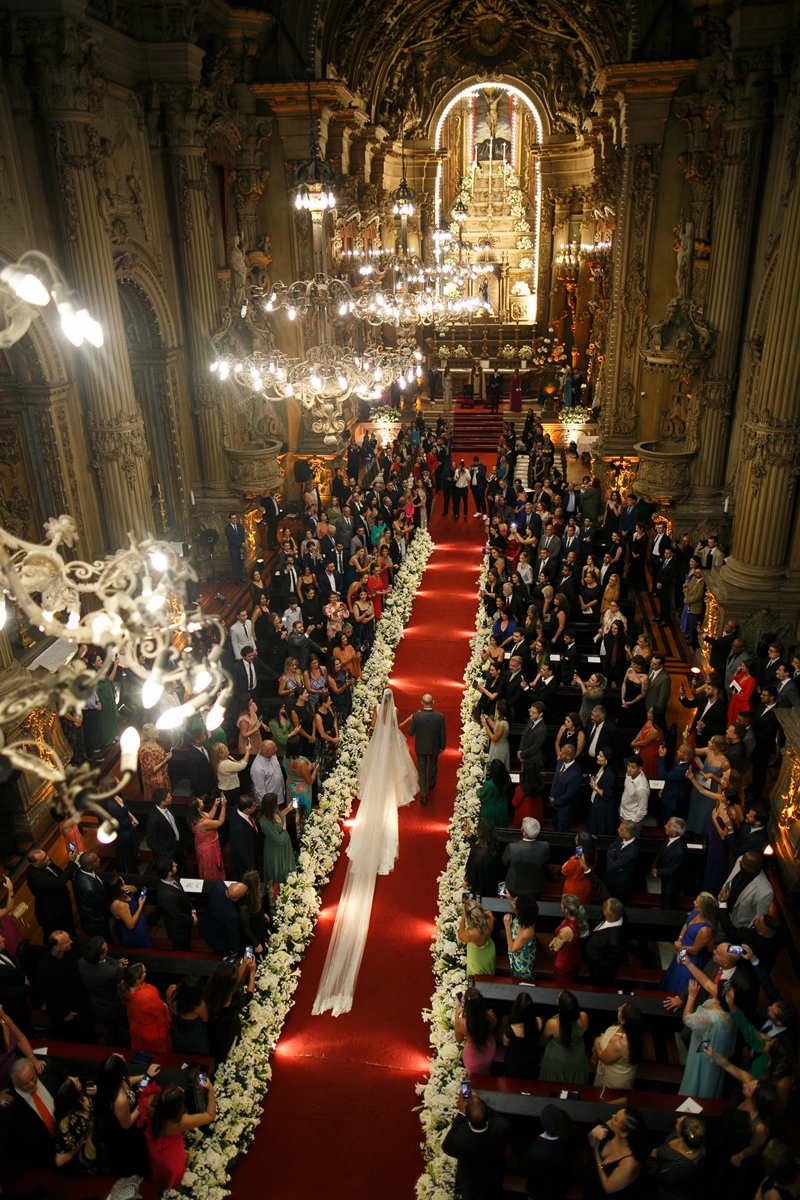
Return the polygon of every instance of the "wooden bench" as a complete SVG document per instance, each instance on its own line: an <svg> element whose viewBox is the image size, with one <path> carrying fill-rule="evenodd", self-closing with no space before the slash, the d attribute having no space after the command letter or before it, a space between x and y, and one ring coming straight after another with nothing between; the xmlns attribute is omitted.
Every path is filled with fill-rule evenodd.
<svg viewBox="0 0 800 1200"><path fill-rule="evenodd" d="M632 1001L644 1015L654 1017L677 1024L681 1022L681 1016L664 1007L664 1000L673 994L668 992L635 990L625 983L621 988L607 988L582 983L569 989L576 998L581 1009L616 1013L621 1002ZM557 998L563 987L547 981L531 981L499 976L475 976L474 985L486 999L512 1004L521 990L528 993L534 1005L549 1009L551 1015L555 1012Z"/></svg>
<svg viewBox="0 0 800 1200"><path fill-rule="evenodd" d="M128 948L120 945L119 947L109 947L109 955L116 958L125 958L130 963L143 963L147 968L149 976L177 976L181 978L188 975L210 976L222 960L220 956L212 952L196 951L183 952L175 951L170 948Z"/></svg>
<svg viewBox="0 0 800 1200"><path fill-rule="evenodd" d="M680 911L653 909L638 906L624 909L628 925L636 930L638 936L638 926L654 927L653 934L656 940L665 940L665 934L675 934L668 940L673 940L685 920L685 914ZM540 917L559 922L565 918L559 901L544 899L540 896L538 903ZM509 902L505 897L489 896L481 896L481 903L485 910L504 915L511 911ZM602 915L602 907L597 903L584 906L588 920L600 919Z"/></svg>

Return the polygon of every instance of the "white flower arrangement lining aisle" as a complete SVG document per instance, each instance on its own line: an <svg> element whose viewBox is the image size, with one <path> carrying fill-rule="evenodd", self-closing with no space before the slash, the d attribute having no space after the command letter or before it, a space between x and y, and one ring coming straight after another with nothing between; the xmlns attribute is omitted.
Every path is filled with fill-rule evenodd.
<svg viewBox="0 0 800 1200"><path fill-rule="evenodd" d="M429 534L419 529L412 542L377 626L375 641L360 682L353 688L353 708L342 733L338 763L321 788L320 802L305 826L296 870L280 890L269 948L258 964L254 997L249 1006L241 1037L216 1075L217 1118L205 1136L198 1132L188 1151L188 1166L180 1187L163 1195L191 1197L195 1200L220 1200L229 1193L229 1170L235 1159L249 1147L261 1118L260 1101L267 1091L272 1072L269 1060L289 1011L299 979L299 964L313 935L323 889L331 877L344 835L340 822L349 815L357 791L358 769L370 736L372 712L384 690L428 560L435 546Z"/></svg>
<svg viewBox="0 0 800 1200"><path fill-rule="evenodd" d="M426 1168L417 1183L418 1200L451 1200L455 1182L456 1161L442 1153L441 1143L457 1112L460 1085L467 1077L462 1062L462 1052L455 1039L453 1017L457 992L463 991L466 981L466 947L456 939L461 916L461 895L469 848L462 824L467 821L474 826L480 807L476 792L485 778L488 739L472 715L480 696L476 686L483 678L481 654L488 645L492 625L479 598L475 635L471 640L472 653L464 675L465 689L461 705L461 764L458 771L455 802L447 846L448 862L439 879L439 909L432 949L435 986L430 1009L423 1012L423 1018L430 1022L431 1064L428 1082L416 1088L423 1098L421 1118L425 1139L422 1145ZM479 594L486 585L487 565L485 559L478 583Z"/></svg>

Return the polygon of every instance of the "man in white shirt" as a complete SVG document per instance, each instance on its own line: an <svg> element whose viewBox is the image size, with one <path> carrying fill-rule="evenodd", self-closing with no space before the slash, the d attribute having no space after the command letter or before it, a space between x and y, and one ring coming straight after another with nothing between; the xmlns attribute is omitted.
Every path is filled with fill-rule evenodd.
<svg viewBox="0 0 800 1200"><path fill-rule="evenodd" d="M643 761L640 755L634 755L629 759L626 770L626 777L620 804L620 821L629 822L638 827L647 815L650 792L649 782L642 770Z"/></svg>
<svg viewBox="0 0 800 1200"><path fill-rule="evenodd" d="M235 661L241 660L243 646L253 644L254 640L252 624L245 608L240 608L237 612L237 621L230 627L229 636Z"/></svg>
<svg viewBox="0 0 800 1200"><path fill-rule="evenodd" d="M281 620L287 634L291 634L295 622L304 618L296 596L289 597L287 609L283 613Z"/></svg>
<svg viewBox="0 0 800 1200"><path fill-rule="evenodd" d="M468 514L468 491L470 483L470 473L465 465L465 461L462 459L455 471L454 480L454 520L459 520L459 511L461 503L463 502L464 513L465 519Z"/></svg>
<svg viewBox="0 0 800 1200"><path fill-rule="evenodd" d="M279 808L284 805L285 786L283 773L277 757L277 748L275 742L270 740L264 740L261 745L258 755L252 765L250 771L251 787L256 800L260 804L265 793L270 792L277 795Z"/></svg>

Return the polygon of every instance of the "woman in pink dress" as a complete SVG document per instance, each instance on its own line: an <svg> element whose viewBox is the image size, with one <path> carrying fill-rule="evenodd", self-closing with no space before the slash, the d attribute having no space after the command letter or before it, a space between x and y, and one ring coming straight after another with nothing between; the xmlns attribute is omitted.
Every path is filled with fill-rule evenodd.
<svg viewBox="0 0 800 1200"><path fill-rule="evenodd" d="M457 1044L464 1043L463 1056L463 1064L469 1075L490 1073L496 1052L496 1043L495 1032L498 1024L496 1015L492 1009L487 1009L483 995L477 988L469 987L464 994L463 1001L457 1000L454 1026Z"/></svg>
<svg viewBox="0 0 800 1200"><path fill-rule="evenodd" d="M515 367L510 380L510 403L509 408L511 412L522 412L522 378L518 366Z"/></svg>
<svg viewBox="0 0 800 1200"><path fill-rule="evenodd" d="M570 893L562 895L561 908L566 918L559 924L549 948L555 954L553 983L560 987L568 987L575 983L582 958L581 939L588 936L589 928L584 908L577 896Z"/></svg>
<svg viewBox="0 0 800 1200"><path fill-rule="evenodd" d="M154 723L145 723L142 729L142 743L139 750L139 763L145 800L152 801L154 791L164 788L170 790L171 784L168 769L168 763L172 756L172 752L166 753L157 740L158 732Z"/></svg>
<svg viewBox="0 0 800 1200"><path fill-rule="evenodd" d="M187 802L187 822L193 833L198 867L198 877L204 880L224 880L225 876L218 830L225 823L227 808L227 799L224 793L221 800L215 800L209 812L205 812L203 799L191 796ZM217 820L218 806L220 814Z"/></svg>
<svg viewBox="0 0 800 1200"><path fill-rule="evenodd" d="M176 1085L166 1086L163 1092L157 1083L150 1083L138 1096L139 1113L144 1120L143 1129L147 1143L151 1172L151 1182L158 1191L175 1188L181 1184L187 1165L187 1155L184 1142L184 1133L211 1123L216 1118L216 1103L213 1084L209 1081L198 1085L208 1090L207 1111L190 1115L186 1110L184 1090Z"/></svg>

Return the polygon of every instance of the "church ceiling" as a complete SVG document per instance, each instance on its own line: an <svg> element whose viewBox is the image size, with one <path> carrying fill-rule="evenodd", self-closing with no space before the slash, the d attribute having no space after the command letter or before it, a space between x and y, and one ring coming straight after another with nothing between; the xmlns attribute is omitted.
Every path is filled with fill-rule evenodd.
<svg viewBox="0 0 800 1200"><path fill-rule="evenodd" d="M407 133L421 133L440 99L461 79L473 77L514 76L532 84L546 99L555 123L579 124L589 105L587 98L596 71L604 63L625 59L627 43L627 0L590 0L581 6L552 0L411 0L361 0L351 5L330 36L330 59L352 88L366 100L374 118L396 132L404 121Z"/></svg>

